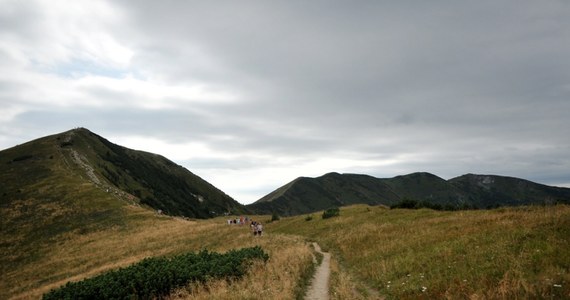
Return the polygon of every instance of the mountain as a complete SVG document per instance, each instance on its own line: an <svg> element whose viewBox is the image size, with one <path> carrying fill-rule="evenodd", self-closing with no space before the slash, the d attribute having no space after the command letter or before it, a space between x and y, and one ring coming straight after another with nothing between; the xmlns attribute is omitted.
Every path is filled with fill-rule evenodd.
<svg viewBox="0 0 570 300"><path fill-rule="evenodd" d="M392 191L399 196L399 200L404 199L411 199L419 201L427 201L434 204L446 205L447 204L462 204L468 199L468 195L461 189L447 181L435 175L425 172L412 173L412 174L397 176L393 178L385 179L379 179L391 187Z"/></svg>
<svg viewBox="0 0 570 300"><path fill-rule="evenodd" d="M377 178L365 175L329 173L317 178L299 177L246 207L259 214L277 213L284 216L303 214L326 209L335 206L342 206L359 203L373 205L381 204L390 206L404 200L413 200L419 202L424 202L445 207L468 207L485 208L509 205L540 204L547 203L570 203L570 189L566 188L552 187L516 178L491 175L477 175L469 174L447 180L426 172L419 172L390 178Z"/></svg>
<svg viewBox="0 0 570 300"><path fill-rule="evenodd" d="M262 198L254 203L246 206L253 211L262 214L276 212L282 215L296 215L328 208L332 206L341 206L360 203L365 203L374 205L398 202L399 198L391 189L387 184L373 177L365 175L347 174L329 173L317 178L300 177Z"/></svg>
<svg viewBox="0 0 570 300"><path fill-rule="evenodd" d="M144 205L156 210L160 210L166 214L196 218L206 218L227 212L242 213L247 211L242 205L212 185L186 169L159 155L130 149L114 144L84 128L79 128L62 133L38 139L0 152L0 184L1 205L12 209L17 206L36 208L49 208L60 210L65 207L74 211L89 212L86 216L82 213L76 217L102 218L106 215L113 215L122 204ZM60 218L74 218L65 212Z"/></svg>
<svg viewBox="0 0 570 300"><path fill-rule="evenodd" d="M195 218L208 218L228 212L239 214L249 212L246 208L212 185L186 169L159 155L129 149L112 143L82 127L62 133L41 138L0 151L0 254L0 272L7 283L0 284L0 298L5 300L10 293L31 291L46 282L54 284L79 273L91 272L120 263L124 266L125 257L132 259L161 254L156 249L172 242L172 235L185 235L190 240L195 239L192 223L159 215L156 210L161 210L165 214ZM141 244L145 248L140 252L125 251L130 243ZM125 253L122 259L117 258L117 253ZM61 260L74 261L69 266ZM102 259L106 262L97 265L97 259ZM171 232L175 223L179 231ZM182 247L173 244L171 249ZM24 296L20 298L38 298Z"/></svg>
<svg viewBox="0 0 570 300"><path fill-rule="evenodd" d="M527 180L511 177L492 175L486 175L466 174L449 180L449 182L467 194L469 198L467 202L477 203L478 207L491 207L507 205L512 206L532 204L570 203L570 188L554 187L532 182Z"/></svg>

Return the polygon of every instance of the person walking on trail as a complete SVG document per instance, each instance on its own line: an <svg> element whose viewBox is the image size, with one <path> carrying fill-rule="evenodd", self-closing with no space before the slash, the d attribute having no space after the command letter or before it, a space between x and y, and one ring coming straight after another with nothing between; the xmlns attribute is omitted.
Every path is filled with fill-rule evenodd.
<svg viewBox="0 0 570 300"><path fill-rule="evenodd" d="M258 235L257 234L257 226L255 221L252 221L251 225L250 226L254 236Z"/></svg>
<svg viewBox="0 0 570 300"><path fill-rule="evenodd" d="M257 235L260 236L262 235L263 229L263 225L260 223L258 223L257 226Z"/></svg>

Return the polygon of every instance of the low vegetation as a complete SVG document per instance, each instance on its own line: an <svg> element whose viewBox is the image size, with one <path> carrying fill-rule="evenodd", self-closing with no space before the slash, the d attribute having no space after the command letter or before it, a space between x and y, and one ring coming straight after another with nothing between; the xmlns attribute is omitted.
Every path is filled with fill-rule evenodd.
<svg viewBox="0 0 570 300"><path fill-rule="evenodd" d="M570 298L570 253L567 248L570 243L570 205L505 208L491 210L447 211L396 209L360 205L342 208L340 216L335 218L314 220L308 226L304 216L286 218L270 227L271 231L303 236L316 241L333 253L340 263L337 274L333 273L332 297L339 294L353 294L355 290L360 297L377 293L390 299L413 298L435 298L462 299L501 298L505 299L526 298Z"/></svg>
<svg viewBox="0 0 570 300"><path fill-rule="evenodd" d="M340 209L337 207L332 207L334 208L330 208L324 211L322 215L322 219L327 219L333 217L339 216L340 212Z"/></svg>
<svg viewBox="0 0 570 300"><path fill-rule="evenodd" d="M314 257L312 258L310 262L307 262L307 266L301 274L300 272L300 276L298 279L297 284L294 289L294 299L298 300L302 300L307 292L312 282L313 276L318 266L322 261L322 254L317 252L313 252ZM320 257L320 262L319 260Z"/></svg>
<svg viewBox="0 0 570 300"><path fill-rule="evenodd" d="M401 208L408 209L417 209L426 208L435 210L446 211L468 210L473 209L479 209L475 206L465 203L459 204L455 204L447 203L443 205L442 204L430 202L425 200L421 201L414 200L414 199L405 198L397 203L390 206L391 209Z"/></svg>
<svg viewBox="0 0 570 300"><path fill-rule="evenodd" d="M49 202L39 202L42 218L30 219L38 229L41 221L46 225L42 231L49 238L32 241L37 237L21 218L29 213L17 207L5 207L2 215L21 225L20 230L2 230L2 251L9 254L0 258L3 277L0 283L0 299L34 299L71 281L76 282L135 264L149 257L173 257L192 251L208 250L223 253L236 249L260 246L269 256L267 263L254 262L247 273L238 278L211 278L205 282L195 281L170 291L169 299L291 299L300 298L313 264L312 251L307 241L317 241L324 250L332 253L330 294L332 299L371 299L384 296L388 299L417 298L479 299L484 298L570 298L570 254L567 250L570 243L570 205L505 208L492 210L438 211L427 209L391 209L361 205L340 208L338 217L324 219L305 215L285 218L266 224L263 237L254 237L247 226L227 225L226 218L203 220L187 220L156 214L135 205L123 205L114 208L113 221L104 216L82 223L78 220L71 227L61 229L56 221L65 207L45 207ZM253 217L264 221L271 216Z"/></svg>
<svg viewBox="0 0 570 300"><path fill-rule="evenodd" d="M239 250L234 250L221 254L204 250L197 253L187 253L170 258L164 257L155 257L147 258L126 268L110 271L95 277L76 282L71 282L60 288L55 289L44 295L43 299L90 299L94 298L115 299L124 299L128 298L147 299L166 296L175 288L186 286L189 282L205 282L209 279L239 279L245 274L252 259L260 259L265 262L269 259L268 255L258 246L250 248L243 248Z"/></svg>
<svg viewBox="0 0 570 300"><path fill-rule="evenodd" d="M271 217L271 221L270 219L271 222L280 220L281 218L277 213L273 213Z"/></svg>
<svg viewBox="0 0 570 300"><path fill-rule="evenodd" d="M303 238L299 237L268 232L261 237L254 237L247 226L227 225L226 218L218 218L207 220L188 220L159 215L135 206L125 206L123 224L82 233L77 231L60 234L49 241L35 243L37 249L34 255L15 261L6 256L2 258L2 271L3 277L0 283L0 299L37 299L51 290L63 286L68 282L75 282L94 277L109 271L127 267L149 257L172 257L192 251L208 250L223 253L236 249L260 246L270 258L266 263L254 262L247 273L240 278L222 279L211 278L205 282L192 282L185 286L173 289L170 298L221 299L252 299L252 294L257 299L294 299L299 277L312 262L312 250Z"/></svg>

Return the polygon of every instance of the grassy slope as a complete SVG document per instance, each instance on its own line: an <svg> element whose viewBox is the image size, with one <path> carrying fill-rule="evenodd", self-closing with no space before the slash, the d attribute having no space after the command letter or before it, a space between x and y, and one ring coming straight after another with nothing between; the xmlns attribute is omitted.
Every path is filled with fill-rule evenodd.
<svg viewBox="0 0 570 300"><path fill-rule="evenodd" d="M112 143L105 139L85 129L73 130L75 134L72 148L79 148L94 168L96 174L100 174L101 179L105 179L113 185L123 191L133 195L143 203L172 215L202 218L206 218L230 211L237 213L245 213L243 206L215 187L186 169L159 155L151 153L129 149Z"/></svg>
<svg viewBox="0 0 570 300"><path fill-rule="evenodd" d="M85 130L75 130L67 133L46 137L0 152L0 254L0 272L2 276L0 283L0 300L29 291L35 298L48 286L64 282L71 278L79 278L138 260L146 256L200 248L194 237L188 248L171 248L170 241L171 222L158 222L156 216L139 206L133 197L109 184L101 174L101 160L98 153L106 146L90 140L94 135ZM208 197L209 185L203 184L196 187L201 195ZM167 241L164 245L146 240L148 230L150 239ZM119 185L132 184L128 177L121 177L125 179ZM143 153L132 151L132 155L150 157ZM170 163L165 159L157 158L159 164ZM205 232L199 237L207 241ZM180 236L181 242L189 238ZM92 178L94 173L100 183ZM209 228L207 223L199 228ZM204 247L213 243L204 242ZM137 240L129 239L136 236Z"/></svg>
<svg viewBox="0 0 570 300"><path fill-rule="evenodd" d="M307 222L304 216L283 219L270 227L272 231L300 235L313 239L331 250L348 270L348 274L366 282L369 286L390 298L524 298L570 297L570 215L570 206L509 208L487 211L440 212L429 210L389 210L382 208L359 205L341 209L341 217L323 220L318 216Z"/></svg>
<svg viewBox="0 0 570 300"><path fill-rule="evenodd" d="M245 279L230 285L223 281L209 283L207 287L194 286L192 290L179 290L172 295L199 299L293 299L298 280L311 261L311 251L305 239L317 240L326 250L333 252L331 295L333 299L365 299L377 294L391 298L527 298L570 297L570 254L567 250L570 239L570 206L509 208L487 211L440 212L429 210L388 210L383 208L360 205L342 208L340 217L323 220L316 213L311 221L305 221L305 216L286 218L266 225L266 235L260 238L251 236L247 227L225 225L225 218L191 221L156 215L137 206L124 205L122 224L81 233L76 231L54 237L49 245L41 247L37 259L14 261L7 265L3 262L3 279L0 283L0 298L36 298L45 292L70 280L76 280L133 263L147 256L168 255L205 248L216 251L260 245L271 255L268 265L256 265ZM258 218L263 221L270 218L266 216Z"/></svg>
<svg viewBox="0 0 570 300"><path fill-rule="evenodd" d="M160 209L171 215L204 218L216 216L229 211L235 213L246 213L245 208L229 196L212 185L184 168L159 155L141 151L132 150L112 143L87 131L83 136L90 135L91 144L100 145L101 149L96 152L97 156L91 161L97 161L97 171L120 189L134 195L144 203L156 209Z"/></svg>
<svg viewBox="0 0 570 300"><path fill-rule="evenodd" d="M70 234L62 236L51 246L42 249L42 258L12 266L3 271L3 278L0 284L0 299L13 298L18 299L37 298L46 292L71 280L75 281L98 274L102 272L131 264L149 256L171 255L203 249L222 252L232 249L259 245L270 254L270 261L265 265L255 265L248 276L232 285L222 282L213 282L209 284L220 289L217 298L223 299L251 299L251 295L256 295L257 299L293 299L298 277L311 262L311 249L301 238L287 235L274 234L258 238L253 237L246 226L228 226L223 218L191 221L165 216L159 216L135 206L128 206L125 210L124 226L96 231L80 235ZM187 295L193 293L198 297L207 297L210 292L197 288L196 291L178 290L176 294Z"/></svg>
<svg viewBox="0 0 570 300"><path fill-rule="evenodd" d="M129 149L113 144L101 137L83 128L79 128L59 134L38 139L0 152L0 203L4 206L10 206L10 202L31 199L46 202L65 202L70 199L77 199L69 194L81 187L86 191L96 193L98 197L82 197L75 202L87 204L91 199L116 198L143 203L172 215L203 218L219 215L224 212L245 213L245 208L227 195L191 172L159 155ZM100 195L102 191L108 191L114 195L104 196Z"/></svg>
<svg viewBox="0 0 570 300"><path fill-rule="evenodd" d="M3 274L7 274L10 268L36 262L44 258L45 249L50 247L59 240L61 235L70 234L84 234L106 228L124 225L124 214L123 207L125 203L97 188L78 174L84 173L71 164L66 164L69 160L68 153L62 150L50 137L3 151L0 157L0 233L0 248L3 254L0 258L0 267ZM23 154L27 158L20 161Z"/></svg>

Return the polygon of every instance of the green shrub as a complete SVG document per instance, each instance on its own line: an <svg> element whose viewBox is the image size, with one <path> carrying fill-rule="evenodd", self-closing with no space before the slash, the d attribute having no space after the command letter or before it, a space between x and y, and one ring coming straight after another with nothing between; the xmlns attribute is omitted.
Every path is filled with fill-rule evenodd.
<svg viewBox="0 0 570 300"><path fill-rule="evenodd" d="M111 271L95 277L76 282L70 282L43 295L43 299L142 299L161 298L169 294L172 289L184 286L191 282L204 282L210 278L219 278L234 279L239 278L245 274L252 259L261 259L266 262L269 257L260 246L250 248L245 248L238 250L232 250L224 254L209 252L205 250L198 253L188 253L170 258L162 257L147 258L128 267Z"/></svg>
<svg viewBox="0 0 570 300"><path fill-rule="evenodd" d="M273 214L272 213L271 222L280 220L280 216L275 212Z"/></svg>
<svg viewBox="0 0 570 300"><path fill-rule="evenodd" d="M23 155L19 156L13 159L12 162L17 162L27 160L33 158L33 155Z"/></svg>
<svg viewBox="0 0 570 300"><path fill-rule="evenodd" d="M419 204L416 200L405 198L404 197L401 201L395 204L390 206L391 209L400 208L411 209L415 209L419 208Z"/></svg>
<svg viewBox="0 0 570 300"><path fill-rule="evenodd" d="M470 210L478 208L473 205L473 206L465 203L461 204L455 204L447 203L443 205L436 203L434 203L424 200L420 202L419 201L407 198L403 198L400 202L390 206L391 209L399 208L408 209L418 209L425 208L442 211Z"/></svg>
<svg viewBox="0 0 570 300"><path fill-rule="evenodd" d="M328 209L323 212L322 218L325 219L337 216L339 216L340 212L339 208L337 207L333 207Z"/></svg>

